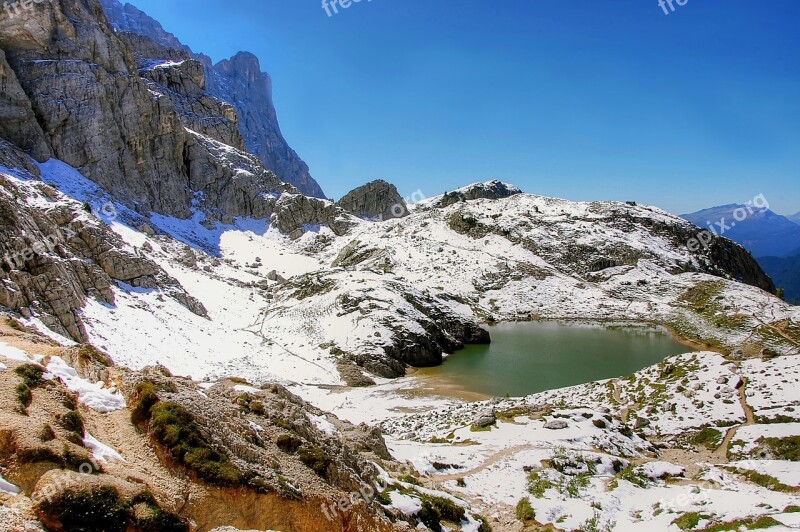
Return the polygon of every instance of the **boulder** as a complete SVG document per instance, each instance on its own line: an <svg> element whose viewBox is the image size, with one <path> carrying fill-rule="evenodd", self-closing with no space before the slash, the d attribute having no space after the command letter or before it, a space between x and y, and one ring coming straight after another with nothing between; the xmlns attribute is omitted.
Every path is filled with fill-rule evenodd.
<svg viewBox="0 0 800 532"><path fill-rule="evenodd" d="M375 180L351 191L338 201L337 205L346 211L361 218L378 221L409 216L408 206L394 185L382 180Z"/></svg>

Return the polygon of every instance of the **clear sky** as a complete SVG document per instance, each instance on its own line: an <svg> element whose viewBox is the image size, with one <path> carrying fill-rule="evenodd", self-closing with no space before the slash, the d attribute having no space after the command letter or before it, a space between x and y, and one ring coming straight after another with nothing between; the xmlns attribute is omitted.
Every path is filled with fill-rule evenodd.
<svg viewBox="0 0 800 532"><path fill-rule="evenodd" d="M655 0L363 0L329 17L318 0L131 0L187 44L217 61L243 50L254 52L273 79L275 101L284 136L308 164L328 196L336 198L366 181L381 178L395 183L405 196L419 189L428 197L479 180L499 178L516 184L528 192L581 200L635 200L683 213L714 205L746 201L763 192L776 212L789 214L800 208L800 0L690 0L667 15Z"/></svg>

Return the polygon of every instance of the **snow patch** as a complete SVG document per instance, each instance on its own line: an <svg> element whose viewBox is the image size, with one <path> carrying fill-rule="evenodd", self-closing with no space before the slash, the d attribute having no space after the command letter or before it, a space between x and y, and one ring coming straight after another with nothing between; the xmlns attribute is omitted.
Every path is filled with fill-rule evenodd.
<svg viewBox="0 0 800 532"><path fill-rule="evenodd" d="M106 388L102 382L92 383L80 377L76 371L59 357L52 357L46 369L49 375L45 374L44 378L59 378L68 389L79 394L80 402L101 413L106 413L126 408L126 403L121 393L112 388Z"/></svg>

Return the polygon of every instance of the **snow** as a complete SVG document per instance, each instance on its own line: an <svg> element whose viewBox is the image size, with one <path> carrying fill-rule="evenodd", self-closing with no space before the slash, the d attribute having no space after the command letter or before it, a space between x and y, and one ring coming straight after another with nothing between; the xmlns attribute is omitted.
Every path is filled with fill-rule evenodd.
<svg viewBox="0 0 800 532"><path fill-rule="evenodd" d="M641 468L647 477L654 480L670 477L678 477L683 476L685 469L684 467L661 461L645 463Z"/></svg>
<svg viewBox="0 0 800 532"><path fill-rule="evenodd" d="M11 483L6 480L0 474L0 493L3 493L12 495L16 495L20 493L20 489L15 485Z"/></svg>
<svg viewBox="0 0 800 532"><path fill-rule="evenodd" d="M68 389L79 394L80 402L101 413L106 413L126 408L126 403L121 393L113 389L107 389L103 382L92 383L79 376L77 372L59 357L53 356L46 368L48 373L44 378L59 378Z"/></svg>
<svg viewBox="0 0 800 532"><path fill-rule="evenodd" d="M315 415L309 412L306 413L308 418L315 426L318 430L330 436L335 436L338 432L334 425L332 424L324 418L320 416Z"/></svg>
<svg viewBox="0 0 800 532"><path fill-rule="evenodd" d="M392 501L390 507L400 511L405 515L410 516L416 515L422 508L422 502L419 498L393 491L389 493Z"/></svg>
<svg viewBox="0 0 800 532"><path fill-rule="evenodd" d="M756 471L773 477L782 483L787 485L796 487L800 486L800 463L781 460L746 460L742 461L735 461L728 464L732 467Z"/></svg>
<svg viewBox="0 0 800 532"><path fill-rule="evenodd" d="M26 362L30 362L31 360L27 353L4 342L0 341L0 356L3 356L11 360Z"/></svg>
<svg viewBox="0 0 800 532"><path fill-rule="evenodd" d="M125 462L121 455L115 450L109 446L99 441L87 431L84 436L83 441L84 446L89 449L96 460L103 462L110 459Z"/></svg>
<svg viewBox="0 0 800 532"><path fill-rule="evenodd" d="M356 423L380 424L392 453L449 490L492 510L499 502L513 506L526 492L530 467L562 480L567 476L541 465L558 449L596 461L596 470L580 497L566 497L551 487L542 499L531 498L538 520L565 529L578 528L600 508L601 522L617 522L615 530L667 530L680 512L699 511L726 519L766 514L797 502L797 496L767 491L710 464L699 479L674 484L650 479L645 489L621 479L611 490L615 464L642 464L635 470L652 479L683 473L683 465L651 460L656 451L640 435L624 436L619 418L623 409L650 422L640 432L671 443L707 425L725 431L746 422L737 387L746 378L745 395L757 418L797 417L800 356L744 360L739 366L710 351L681 355L625 378L587 384L516 399L471 403L434 394L413 376L394 380L376 378L377 386L354 389L343 388L329 344L364 359L382 352L394 339L390 324L423 333L424 317L404 299L407 294L428 297L451 315L469 318L490 313L500 320L539 318L599 319L671 323L676 320L726 345L744 345L761 325L800 320L800 311L757 289L700 273L672 274L694 259L684 247L639 226L618 223L626 217L646 217L658 223L690 225L654 207L576 202L523 194L499 201L476 200L434 210L435 198L417 204L410 217L373 223L359 221L347 236L337 237L326 227L318 227L293 241L261 220L238 218L227 224L211 221L202 210L203 196L197 195L189 220L151 214L146 218L113 201L105 191L59 160L40 164L44 183L53 183L67 196L52 200L36 191L41 184L17 171L3 170L28 192L25 201L45 209L83 201L126 242L128 250L155 261L206 307L209 317L196 316L162 291L113 286L114 306L89 299L81 315L91 342L109 353L116 363L136 369L159 363L210 386L227 377L240 376L255 386L236 385L235 390L255 394L263 383L285 383L292 392L338 417ZM740 317L744 325L733 330L714 329L686 309L681 297L707 280L721 283L727 314ZM583 275L572 272L564 257L564 241L598 251L620 247L643 257L635 262ZM47 369L101 410L125 407L118 393L81 379L55 356ZM523 407L540 414L499 421L490 431L473 432L469 426L479 410L490 407L500 411ZM345 247L353 241L385 258L387 270L372 261L346 269L330 267ZM795 424L740 426L735 437L749 450L761 437L798 434ZM497 229L478 239L450 229L448 219L458 213ZM331 285L330 291L308 299L295 298L291 286L305 275ZM789 483L797 480L797 468L788 462L750 463ZM419 510L419 498L392 492L392 505L412 513ZM188 132L222 156L240 157L240 152L192 131ZM308 413L309 421L329 437L338 434L328 417ZM0 355L27 361L27 355L0 342ZM543 426L553 419L565 419L568 428L550 431ZM344 297L362 300L354 312L343 312ZM169 236L150 236L136 229L146 223ZM290 282L285 285L266 278L272 269ZM188 249L196 256L196 266L181 260ZM435 462L457 466L436 471ZM604 430L592 422L610 418ZM463 477L466 487L457 486L455 477ZM704 478L718 481L708 490Z"/></svg>

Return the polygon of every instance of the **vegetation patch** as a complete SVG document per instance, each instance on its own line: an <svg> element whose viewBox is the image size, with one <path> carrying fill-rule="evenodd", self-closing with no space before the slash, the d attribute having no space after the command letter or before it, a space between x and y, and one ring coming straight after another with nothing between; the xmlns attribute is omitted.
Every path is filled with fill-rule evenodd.
<svg viewBox="0 0 800 532"><path fill-rule="evenodd" d="M751 470L734 468L728 468L741 475L748 481L770 490L782 492L796 492L795 488L784 484L774 477L766 474Z"/></svg>
<svg viewBox="0 0 800 532"><path fill-rule="evenodd" d="M692 530L696 528L700 521L710 518L710 516L696 512L689 512L683 514L674 520L672 523L682 530Z"/></svg>
<svg viewBox="0 0 800 532"><path fill-rule="evenodd" d="M517 503L515 511L515 515L517 520L523 522L529 522L535 520L535 512L531 505L530 501L526 496Z"/></svg>
<svg viewBox="0 0 800 532"><path fill-rule="evenodd" d="M422 523L435 532L443 532L441 521L445 521L458 524L466 519L466 513L463 507L458 505L449 499L425 495L420 495L422 502L422 508L417 515Z"/></svg>
<svg viewBox="0 0 800 532"><path fill-rule="evenodd" d="M752 530L765 529L781 525L781 523L769 516L763 516L759 517L754 517L732 521L712 524L697 532L711 532L738 531L743 529Z"/></svg>
<svg viewBox="0 0 800 532"><path fill-rule="evenodd" d="M614 481L612 481L612 489L618 487L618 480L624 480L632 484L641 488L646 488L648 485L648 479L641 471L631 466L629 466L616 474Z"/></svg>
<svg viewBox="0 0 800 532"><path fill-rule="evenodd" d="M322 477L326 476L329 465L333 462L333 457L328 454L325 450L318 446L310 444L303 444L297 451L298 456L301 461L318 475Z"/></svg>
<svg viewBox="0 0 800 532"><path fill-rule="evenodd" d="M46 382L41 378L44 372L44 368L38 365L32 364L24 364L16 368L15 372L23 381L17 385L15 391L19 402L23 408L27 408L32 403L32 390Z"/></svg>
<svg viewBox="0 0 800 532"><path fill-rule="evenodd" d="M760 440L760 444L767 449L772 458L777 460L800 461L800 436L792 436L784 438L764 438Z"/></svg>
<svg viewBox="0 0 800 532"><path fill-rule="evenodd" d="M702 446L712 450L716 449L721 443L724 435L718 430L709 427L705 427L700 431L692 436L690 439L690 443L696 446Z"/></svg>
<svg viewBox="0 0 800 532"><path fill-rule="evenodd" d="M528 476L528 490L535 498L543 498L546 491L551 488L555 487L552 481L542 475L540 471L531 471Z"/></svg>
<svg viewBox="0 0 800 532"><path fill-rule="evenodd" d="M150 408L142 410L141 414L149 413L149 430L154 439L164 447L174 461L192 471L205 481L222 486L239 486L246 480L240 470L234 466L226 455L213 448L203 435L190 413L180 404L173 402L162 402L158 401Z"/></svg>
<svg viewBox="0 0 800 532"><path fill-rule="evenodd" d="M101 486L88 491L73 489L67 489L57 497L45 498L39 505L38 512L46 517L47 521L58 521L64 530L87 532L102 532L110 530L131 530L177 532L187 531L188 527L176 516L165 511L158 506L149 494L128 502L122 500L118 492L110 486Z"/></svg>

